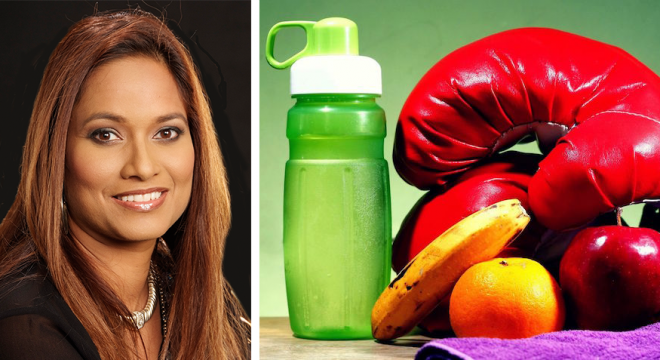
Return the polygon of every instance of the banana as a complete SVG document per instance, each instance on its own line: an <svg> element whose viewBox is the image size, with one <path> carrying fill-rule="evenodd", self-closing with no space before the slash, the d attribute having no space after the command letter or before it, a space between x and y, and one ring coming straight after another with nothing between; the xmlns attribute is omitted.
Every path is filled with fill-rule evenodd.
<svg viewBox="0 0 660 360"><path fill-rule="evenodd" d="M413 259L403 269L382 293L372 309L371 320L373 337L380 340L389 340L405 335L437 306L440 300L447 296L458 279L468 268L477 263L492 259L518 236L530 221L530 217L517 199L502 201L480 210L458 222L432 242Z"/></svg>

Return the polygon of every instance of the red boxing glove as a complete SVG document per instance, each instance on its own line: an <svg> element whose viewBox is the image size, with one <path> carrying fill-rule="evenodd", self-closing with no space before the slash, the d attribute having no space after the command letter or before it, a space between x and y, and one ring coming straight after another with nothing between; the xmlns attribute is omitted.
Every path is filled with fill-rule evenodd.
<svg viewBox="0 0 660 360"><path fill-rule="evenodd" d="M615 112L604 112L599 114L597 119L587 121L572 130L558 142L556 146L540 164L540 169L529 184L529 199L531 208L536 216L544 225L557 230L574 229L613 209L646 199L660 198L660 122L638 115Z"/></svg>
<svg viewBox="0 0 660 360"><path fill-rule="evenodd" d="M529 210L527 191L528 184L537 169L542 156L511 151L499 155L461 175L451 186L428 192L417 203L404 220L393 244L392 257L392 266L395 272L399 273L407 263L431 242L462 219L483 208L503 200L517 198L525 209ZM532 222L514 243L531 253L541 236L544 229Z"/></svg>
<svg viewBox="0 0 660 360"><path fill-rule="evenodd" d="M532 210L541 223L555 230L564 230L581 225L613 207L660 196L660 157L658 153L660 134L660 78L644 65L621 49L579 36L552 29L528 28L508 31L490 36L459 49L443 58L420 81L404 105L397 128L393 158L396 169L405 180L421 189L445 184L451 175L463 172L479 161L511 146L527 134L535 133L542 151L551 154L541 164L540 179L533 179L529 192ZM590 129L565 138L556 154L550 152L558 139L583 123ZM618 161L609 151L616 147L620 148ZM590 179L596 180L575 185L572 179ZM594 171L598 167L607 167L608 171Z"/></svg>

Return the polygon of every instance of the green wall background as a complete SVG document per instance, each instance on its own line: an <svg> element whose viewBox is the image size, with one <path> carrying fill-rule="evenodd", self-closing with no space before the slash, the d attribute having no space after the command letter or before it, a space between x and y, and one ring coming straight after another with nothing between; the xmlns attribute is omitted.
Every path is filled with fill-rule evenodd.
<svg viewBox="0 0 660 360"><path fill-rule="evenodd" d="M389 163L392 198L392 229L395 236L404 217L423 193L402 181L392 166L391 157L394 130L399 112L410 91L429 68L449 52L478 39L497 32L518 27L550 27L572 32L621 47L660 74L660 1L651 0L643 1L517 1L397 0L260 0L260 139L259 143L260 165L260 316L287 316L282 243L282 214L284 166L288 158L288 144L285 133L287 111L294 103L289 94L289 70L275 70L267 64L264 53L266 36L270 28L277 22L293 20L309 20L314 21L333 16L346 17L357 23L359 30L360 54L376 59L382 67L383 85L383 97L377 102L386 111L388 135L385 142L386 159ZM276 58L282 60L296 53L304 47L304 33L300 29L280 31L276 41ZM635 226L638 222L642 207L634 206L624 209L624 218Z"/></svg>

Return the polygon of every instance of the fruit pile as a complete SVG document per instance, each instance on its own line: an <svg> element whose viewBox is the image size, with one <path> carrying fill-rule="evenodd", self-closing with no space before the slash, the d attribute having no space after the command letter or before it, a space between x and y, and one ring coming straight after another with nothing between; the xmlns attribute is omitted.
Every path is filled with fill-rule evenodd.
<svg viewBox="0 0 660 360"><path fill-rule="evenodd" d="M441 60L421 79L405 103L398 121L393 158L398 174L410 184L428 191L407 215L394 241L392 264L398 275L384 292L372 311L372 329L376 339L390 339L403 335L417 325L430 332L452 331L459 336L518 338L569 328L604 330L631 329L660 320L660 173L660 78L638 60L618 48L583 37L551 29L515 29L490 36L458 49ZM621 207L644 202L645 206L640 227L628 227L620 218ZM535 137L543 155L504 151L519 142L531 141ZM523 225L506 215L518 206L528 219ZM498 213L496 221L476 221L486 213ZM494 228L519 228L520 234L500 233ZM519 205L504 206L512 199ZM476 230L489 225L492 230Z"/></svg>

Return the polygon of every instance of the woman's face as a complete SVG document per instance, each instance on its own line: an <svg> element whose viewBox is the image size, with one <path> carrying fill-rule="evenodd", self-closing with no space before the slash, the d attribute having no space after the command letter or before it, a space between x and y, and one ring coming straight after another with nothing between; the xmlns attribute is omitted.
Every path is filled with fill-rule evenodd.
<svg viewBox="0 0 660 360"><path fill-rule="evenodd" d="M150 240L162 236L182 214L187 206L191 195L194 161L194 151L184 104L174 79L165 65L147 57L127 57L111 61L95 69L85 81L80 99L74 107L68 131L66 151L65 194L72 230L79 228L86 234L99 241L127 241Z"/></svg>

